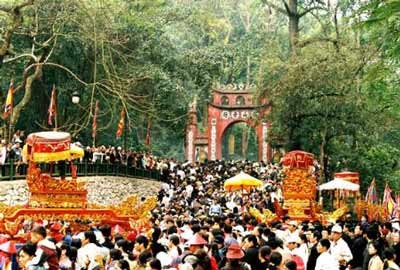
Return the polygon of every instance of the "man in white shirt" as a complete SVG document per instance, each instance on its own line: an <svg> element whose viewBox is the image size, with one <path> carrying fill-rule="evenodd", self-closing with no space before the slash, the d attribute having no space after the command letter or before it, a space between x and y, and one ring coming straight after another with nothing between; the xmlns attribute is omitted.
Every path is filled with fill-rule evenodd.
<svg viewBox="0 0 400 270"><path fill-rule="evenodd" d="M317 250L320 254L316 262L315 270L339 270L339 266L337 261L328 251L330 247L330 241L327 239L321 239L317 245Z"/></svg>
<svg viewBox="0 0 400 270"><path fill-rule="evenodd" d="M299 233L297 228L298 226L298 224L296 220L291 220L288 222L288 226L287 229L284 234L284 236L282 240L284 240L284 242L288 242L286 241L290 238L299 238Z"/></svg>
<svg viewBox="0 0 400 270"><path fill-rule="evenodd" d="M332 241L331 243L330 252L332 255L343 269L345 268L349 261L353 259L353 256L350 249L348 245L342 238L342 227L338 224L337 224L332 227L331 232L331 237Z"/></svg>
<svg viewBox="0 0 400 270"><path fill-rule="evenodd" d="M96 269L100 267L102 262L108 255L108 248L102 248L96 244L96 234L92 231L86 231L83 238L82 243L82 247L78 251L77 262L80 268L81 269L85 269L89 270Z"/></svg>
<svg viewBox="0 0 400 270"><path fill-rule="evenodd" d="M222 209L217 199L214 199L212 204L209 209L209 215L212 216L221 216L222 214Z"/></svg>
<svg viewBox="0 0 400 270"><path fill-rule="evenodd" d="M194 189L192 185L190 183L186 186L185 191L186 189L186 198L190 198L192 197L192 193Z"/></svg>

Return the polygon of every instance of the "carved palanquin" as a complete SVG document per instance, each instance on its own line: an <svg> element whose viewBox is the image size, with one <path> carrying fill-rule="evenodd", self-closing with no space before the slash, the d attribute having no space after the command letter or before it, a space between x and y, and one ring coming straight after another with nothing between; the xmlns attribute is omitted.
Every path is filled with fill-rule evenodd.
<svg viewBox="0 0 400 270"><path fill-rule="evenodd" d="M84 153L81 148L73 145L69 134L64 132L37 132L29 135L23 150L24 159L28 161L27 183L29 190L29 200L27 205L18 205L10 206L0 202L0 233L7 233L13 236L22 228L22 220L48 220L53 221L58 220L67 221L71 224L80 225L80 221L85 221L89 220L94 223L118 224L128 229L136 229L140 232L146 231L151 227L149 222L150 212L157 204L156 196L150 197L143 201L135 195L130 196L120 203L109 206L87 203L87 191L85 187L85 181L78 180L76 166L72 164L71 160L82 157ZM71 162L71 177L66 177L66 173L63 169L67 162ZM54 169L57 163L60 177L55 177Z"/></svg>
<svg viewBox="0 0 400 270"><path fill-rule="evenodd" d="M69 162L73 159L83 157L83 150L74 146L71 142L70 134L63 132L39 132L33 133L28 136L26 145L24 146L23 153L29 164L27 178L27 183L30 192L29 203L29 207L43 207L58 208L62 207L75 208L81 208L86 206L87 198L87 192L83 182L78 182L76 178L76 170L75 165L71 165L72 178L68 179L64 177L56 178L52 176L51 172L42 172L37 163L50 163L51 168L58 162Z"/></svg>
<svg viewBox="0 0 400 270"><path fill-rule="evenodd" d="M316 195L317 182L314 176L312 176L310 168L313 164L313 155L309 153L300 151L293 151L286 154L283 159L284 169L284 177L282 187L283 191L284 203L282 208L283 214L287 214L291 218L303 220L306 219L312 219L315 215L315 208L313 207Z"/></svg>

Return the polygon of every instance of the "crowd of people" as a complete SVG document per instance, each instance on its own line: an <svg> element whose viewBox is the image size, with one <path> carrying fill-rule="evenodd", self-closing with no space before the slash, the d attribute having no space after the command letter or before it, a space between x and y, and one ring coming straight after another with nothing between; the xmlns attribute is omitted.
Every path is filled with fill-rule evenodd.
<svg viewBox="0 0 400 270"><path fill-rule="evenodd" d="M84 149L84 157L78 161L88 163L116 164L120 164L147 170L152 170L159 169L156 164L159 164L161 159L156 159L151 152L143 151L136 151L132 149L124 149L120 146L115 147L110 145L108 146L102 145L94 147L95 146L84 146L78 142L75 144ZM0 176L7 176L9 172L6 170L6 166L12 162L16 166L15 171L18 174L23 174L26 170L22 169L26 163L22 154L22 150L26 139L24 130L17 130L12 137L10 142L4 139L0 140Z"/></svg>
<svg viewBox="0 0 400 270"><path fill-rule="evenodd" d="M0 240L0 265L2 269L58 269L78 269L97 270L108 269L137 270L141 269L248 270L337 270L347 269L370 270L392 270L399 269L400 255L400 226L397 220L384 223L368 222L366 216L358 221L350 211L342 219L330 224L322 224L318 221L299 221L287 216L270 224L261 223L248 213L251 206L260 210L267 209L274 212L274 200L282 201L282 168L280 164L267 164L263 162L234 161L219 161L194 164L177 162L172 159L162 159L154 158L153 168L160 170L162 184L158 196L158 206L151 212L150 223L150 230L134 230L123 233L118 227L105 224L91 224L85 231L74 231L68 222L60 221L32 221L26 220L19 234L26 235L27 242L13 246L13 242L8 240L9 236L1 235ZM223 188L223 181L241 171L245 172L263 181L263 187L248 194L227 192ZM315 163L312 172L318 176L319 165Z"/></svg>
<svg viewBox="0 0 400 270"><path fill-rule="evenodd" d="M105 145L103 145L96 147L92 147L88 146L84 148L84 156L82 162L95 163L121 164L122 164L127 166L150 170L155 169L158 160L153 156L151 152L141 151L136 151L132 149L124 149L120 146L117 147L109 145L107 148Z"/></svg>

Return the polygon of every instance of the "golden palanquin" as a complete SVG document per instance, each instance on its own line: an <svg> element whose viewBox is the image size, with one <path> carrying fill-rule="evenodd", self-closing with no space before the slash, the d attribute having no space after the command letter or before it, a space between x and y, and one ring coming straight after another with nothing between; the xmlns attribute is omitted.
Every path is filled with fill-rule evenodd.
<svg viewBox="0 0 400 270"><path fill-rule="evenodd" d="M24 157L28 162L27 184L30 192L29 206L34 207L56 207L81 208L86 206L87 200L87 192L85 188L84 182L78 182L76 175L76 166L71 163L71 169L72 175L71 179L55 178L49 172L42 172L36 163L50 163L52 167L56 162L70 162L74 159L83 157L84 153L82 149L71 144L70 134L65 132L40 132L33 133L28 136L26 145L24 146L23 153Z"/></svg>
<svg viewBox="0 0 400 270"><path fill-rule="evenodd" d="M109 223L119 224L128 228L145 228L148 224L149 213L156 205L156 201L155 197L151 197L142 203L135 194L119 204L111 206L88 204L87 199L87 191L85 187L85 182L77 179L76 168L71 161L78 158L82 157L84 153L82 149L71 144L71 139L69 133L61 132L37 132L29 135L23 150L23 156L28 162L28 173L26 178L30 196L28 205L24 206L10 206L0 203L0 233L8 233L12 235L21 227L21 221L26 219L31 220L61 220L68 221L72 223L76 220L90 220L95 223ZM42 171L37 163L50 163L50 169L57 162L70 162L71 166L71 177L66 178L62 177L57 178L52 175L52 169L48 172Z"/></svg>
<svg viewBox="0 0 400 270"><path fill-rule="evenodd" d="M314 161L314 156L309 153L301 151L293 151L286 154L283 159L284 171L284 176L282 189L283 189L284 204L282 208L283 214L288 214L292 218L301 220L308 219L313 219L315 216L315 202L317 185L316 180L312 173L311 169Z"/></svg>

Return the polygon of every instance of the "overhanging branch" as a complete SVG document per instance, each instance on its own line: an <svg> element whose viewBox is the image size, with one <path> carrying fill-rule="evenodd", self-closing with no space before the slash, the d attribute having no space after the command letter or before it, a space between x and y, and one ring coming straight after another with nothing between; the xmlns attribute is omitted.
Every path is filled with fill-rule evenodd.
<svg viewBox="0 0 400 270"><path fill-rule="evenodd" d="M326 10L325 7L319 6L315 6L310 8L309 8L298 14L299 19L300 18L304 16L310 12L314 10Z"/></svg>
<svg viewBox="0 0 400 270"><path fill-rule="evenodd" d="M286 10L274 4L267 0L263 0L264 3L269 6L281 13L286 15L288 14L288 10L286 8ZM285 4L287 5L286 2ZM285 2L284 0L283 2Z"/></svg>

